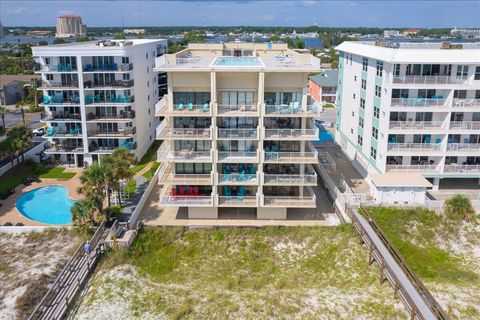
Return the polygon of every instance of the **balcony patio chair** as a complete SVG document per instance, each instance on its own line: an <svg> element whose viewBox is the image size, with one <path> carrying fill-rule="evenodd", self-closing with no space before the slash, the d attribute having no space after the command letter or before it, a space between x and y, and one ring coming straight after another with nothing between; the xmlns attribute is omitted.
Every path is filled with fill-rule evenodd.
<svg viewBox="0 0 480 320"><path fill-rule="evenodd" d="M116 71L118 69L118 65L116 63L112 63L110 66L110 68L112 71Z"/></svg>
<svg viewBox="0 0 480 320"><path fill-rule="evenodd" d="M48 127L47 132L47 136L53 136L55 132L54 128L52 127Z"/></svg>
<svg viewBox="0 0 480 320"><path fill-rule="evenodd" d="M96 103L100 103L101 99L100 95L98 94L94 96L94 102Z"/></svg>
<svg viewBox="0 0 480 320"><path fill-rule="evenodd" d="M188 111L193 111L194 109L194 107L193 102L189 102L188 105Z"/></svg>
<svg viewBox="0 0 480 320"><path fill-rule="evenodd" d="M194 186L193 189L193 195L196 196L200 196L199 186L198 188L198 186Z"/></svg>
<svg viewBox="0 0 480 320"><path fill-rule="evenodd" d="M230 173L225 173L224 176L224 180L228 182L233 181L232 177Z"/></svg>
<svg viewBox="0 0 480 320"><path fill-rule="evenodd" d="M430 144L431 140L432 139L428 136L427 135L424 139L423 143L428 144Z"/></svg>
<svg viewBox="0 0 480 320"><path fill-rule="evenodd" d="M293 107L292 112L294 113L298 113L300 110L301 112L300 103L297 101L296 100L293 104Z"/></svg>
<svg viewBox="0 0 480 320"><path fill-rule="evenodd" d="M208 112L208 105L210 104L206 103L205 103L201 106L200 111L201 112Z"/></svg>
<svg viewBox="0 0 480 320"><path fill-rule="evenodd" d="M57 63L57 71L60 71L58 72L63 71L63 65L59 63L58 65Z"/></svg>
<svg viewBox="0 0 480 320"><path fill-rule="evenodd" d="M107 64L103 64L103 70L108 70L109 69L109 65Z"/></svg>
<svg viewBox="0 0 480 320"><path fill-rule="evenodd" d="M245 179L245 172L243 169L238 177L238 182L240 182L245 181L246 177Z"/></svg>
<svg viewBox="0 0 480 320"><path fill-rule="evenodd" d="M237 193L237 199L239 200L243 200L244 198L245 193L245 189L242 185L242 187L240 187Z"/></svg>
<svg viewBox="0 0 480 320"><path fill-rule="evenodd" d="M463 143L465 144L469 144L469 138L464 138Z"/></svg>
<svg viewBox="0 0 480 320"><path fill-rule="evenodd" d="M49 104L50 102L50 97L48 96L44 96L43 99L43 104Z"/></svg>
<svg viewBox="0 0 480 320"><path fill-rule="evenodd" d="M231 198L231 191L229 187L228 186L224 186L223 189L224 193L223 191L225 198L226 196L227 200L230 200Z"/></svg>
<svg viewBox="0 0 480 320"><path fill-rule="evenodd" d="M69 71L68 72L72 71L72 65L71 64L67 64L65 67L65 71Z"/></svg>
<svg viewBox="0 0 480 320"><path fill-rule="evenodd" d="M85 67L85 71L89 72L87 71L93 71L93 67L92 64L87 64Z"/></svg>
<svg viewBox="0 0 480 320"><path fill-rule="evenodd" d="M178 111L180 111L184 110L184 104L183 103L179 103L176 107L177 112Z"/></svg>

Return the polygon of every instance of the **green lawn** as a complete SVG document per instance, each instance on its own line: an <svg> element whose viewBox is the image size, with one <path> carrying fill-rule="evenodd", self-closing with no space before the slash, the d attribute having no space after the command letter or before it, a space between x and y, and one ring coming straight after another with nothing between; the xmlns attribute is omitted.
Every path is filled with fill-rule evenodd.
<svg viewBox="0 0 480 320"><path fill-rule="evenodd" d="M154 174L160 165L160 163L158 162L154 162L148 171L143 174L143 175L147 180L147 182L150 182Z"/></svg>
<svg viewBox="0 0 480 320"><path fill-rule="evenodd" d="M76 173L67 173L63 172L64 168L57 167L51 168L46 168L39 164L31 164L33 165L20 164L11 169L0 178L0 192L4 192L9 189L12 189L16 187L21 184L24 179L32 177L65 179L67 180L72 178Z"/></svg>
<svg viewBox="0 0 480 320"><path fill-rule="evenodd" d="M349 224L336 227L309 227L205 230L187 231L181 228L145 228L136 239L132 247L125 251L108 252L101 263L77 314L78 318L87 318L114 309L125 318L186 319L357 319L403 319L407 316L395 303L392 289L378 281L378 270L368 265L366 248L362 246L356 233Z"/></svg>
<svg viewBox="0 0 480 320"><path fill-rule="evenodd" d="M75 176L77 174L74 172L64 172L65 168L61 167L55 167L51 168L47 168L45 173L41 174L40 177L41 178L56 179L69 180Z"/></svg>
<svg viewBox="0 0 480 320"><path fill-rule="evenodd" d="M155 160L156 158L156 153L162 142L163 141L155 140L152 145L147 151L139 162L134 166L129 169L131 172L135 174L142 170L148 163Z"/></svg>
<svg viewBox="0 0 480 320"><path fill-rule="evenodd" d="M335 108L335 105L330 103L326 103L323 107L324 108L328 108L326 109L331 108Z"/></svg>

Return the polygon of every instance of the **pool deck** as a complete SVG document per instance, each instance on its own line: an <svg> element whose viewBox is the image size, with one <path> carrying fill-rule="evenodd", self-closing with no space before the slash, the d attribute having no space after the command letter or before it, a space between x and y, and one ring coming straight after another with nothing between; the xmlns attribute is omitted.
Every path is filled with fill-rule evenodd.
<svg viewBox="0 0 480 320"><path fill-rule="evenodd" d="M41 179L41 183L34 183L28 186L21 184L15 188L15 193L6 199L0 201L2 205L0 208L0 226L2 226L6 223L9 222L14 225L17 223L22 223L26 226L50 226L50 225L37 222L26 218L16 209L16 201L24 193L37 188L52 185L61 185L67 188L69 197L75 200L81 199L81 195L76 192L77 188L80 184L79 173L82 169L67 168L64 172L78 172L75 176L69 180L47 179Z"/></svg>

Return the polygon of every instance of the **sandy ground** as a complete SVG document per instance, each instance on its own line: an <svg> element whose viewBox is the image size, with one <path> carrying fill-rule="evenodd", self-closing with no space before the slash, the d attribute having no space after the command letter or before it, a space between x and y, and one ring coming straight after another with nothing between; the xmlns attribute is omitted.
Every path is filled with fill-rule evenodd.
<svg viewBox="0 0 480 320"><path fill-rule="evenodd" d="M77 236L70 231L61 230L57 232L53 230L41 233L19 234L10 234L0 233L0 319L26 319L33 308L47 290L47 286L52 283L61 266L67 261L79 240ZM23 301L28 301L27 306Z"/></svg>

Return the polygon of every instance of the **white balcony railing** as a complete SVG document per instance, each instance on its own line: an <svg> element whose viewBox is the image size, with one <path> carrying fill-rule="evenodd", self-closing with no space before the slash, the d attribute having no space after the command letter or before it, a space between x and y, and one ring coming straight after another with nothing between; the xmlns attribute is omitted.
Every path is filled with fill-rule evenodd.
<svg viewBox="0 0 480 320"><path fill-rule="evenodd" d="M430 84L434 85L439 84L462 84L468 81L468 77L455 77L446 75L430 76L425 76L410 75L406 76L397 76L393 78L393 84Z"/></svg>
<svg viewBox="0 0 480 320"><path fill-rule="evenodd" d="M212 207L214 203L214 199L213 196L186 196L174 195L168 194L170 195L160 198L160 205L169 206L194 207Z"/></svg>
<svg viewBox="0 0 480 320"><path fill-rule="evenodd" d="M273 140L317 140L319 135L319 128L313 129L264 129L264 139Z"/></svg>
<svg viewBox="0 0 480 320"><path fill-rule="evenodd" d="M268 185L317 185L317 176L315 172L310 174L263 174L263 184Z"/></svg>
<svg viewBox="0 0 480 320"><path fill-rule="evenodd" d="M448 164L444 166L444 173L452 173L457 174L461 173L470 174L480 174L480 165L462 165L452 164Z"/></svg>
<svg viewBox="0 0 480 320"><path fill-rule="evenodd" d="M303 106L300 104L296 104L293 103L289 104L281 104L277 105L265 104L265 116L274 116L297 115L306 116L308 115L313 116L317 116L321 112L322 108L320 105L315 103L310 105Z"/></svg>
<svg viewBox="0 0 480 320"><path fill-rule="evenodd" d="M220 207L258 207L258 197L256 196L217 196L217 206Z"/></svg>
<svg viewBox="0 0 480 320"><path fill-rule="evenodd" d="M245 139L258 140L259 136L258 132L259 132L258 128L233 129L217 128L217 139Z"/></svg>
<svg viewBox="0 0 480 320"><path fill-rule="evenodd" d="M447 99L441 98L392 98L391 101L391 107L447 107L446 100Z"/></svg>
<svg viewBox="0 0 480 320"><path fill-rule="evenodd" d="M441 129L444 123L444 121L390 121L389 128L392 129L404 129L408 130L425 129Z"/></svg>
<svg viewBox="0 0 480 320"><path fill-rule="evenodd" d="M157 130L157 137L160 139L166 138L175 139L188 139L192 138L199 139L211 139L211 128L165 128L167 127Z"/></svg>
<svg viewBox="0 0 480 320"><path fill-rule="evenodd" d="M438 165L387 165L386 167L386 171L397 172L407 172L405 173L414 172L420 172L418 173L427 172L438 172L439 170Z"/></svg>
<svg viewBox="0 0 480 320"><path fill-rule="evenodd" d="M231 114L242 114L246 115L249 114L253 115L257 115L259 111L259 106L256 102L251 104L241 104L235 105L219 104L217 107L217 114L219 115L223 115L223 116Z"/></svg>
<svg viewBox="0 0 480 320"><path fill-rule="evenodd" d="M474 108L480 108L480 99L461 99L455 98L454 97L452 106L455 107Z"/></svg>
<svg viewBox="0 0 480 320"><path fill-rule="evenodd" d="M239 173L230 173L228 174L217 174L217 184L222 185L257 185L258 183L258 173L253 174Z"/></svg>
<svg viewBox="0 0 480 320"><path fill-rule="evenodd" d="M480 143L448 143L447 146L447 150L450 151L471 151L480 152Z"/></svg>
<svg viewBox="0 0 480 320"><path fill-rule="evenodd" d="M318 163L318 151L304 152L274 152L264 151L264 162L293 163Z"/></svg>
<svg viewBox="0 0 480 320"><path fill-rule="evenodd" d="M300 207L309 208L316 208L316 198L314 193L310 195L298 196L262 196L262 207L293 207L302 208Z"/></svg>
<svg viewBox="0 0 480 320"><path fill-rule="evenodd" d="M248 152L246 151L218 151L217 154L217 160L223 162L232 162L236 161L244 163L253 162L258 162L259 160L257 151Z"/></svg>
<svg viewBox="0 0 480 320"><path fill-rule="evenodd" d="M387 150L392 151L408 151L406 152L415 151L437 151L441 150L441 144L431 143L388 143L388 145Z"/></svg>
<svg viewBox="0 0 480 320"><path fill-rule="evenodd" d="M213 185L213 179L214 173L212 172L209 174L175 174L173 171L173 164L165 162L161 166L165 166L165 170L161 170L159 173L159 184L185 185Z"/></svg>
<svg viewBox="0 0 480 320"><path fill-rule="evenodd" d="M480 130L480 121L451 121L450 124L450 129L461 130Z"/></svg>

